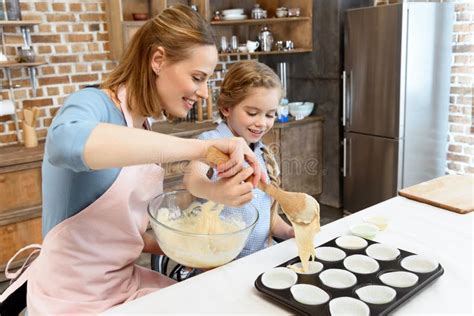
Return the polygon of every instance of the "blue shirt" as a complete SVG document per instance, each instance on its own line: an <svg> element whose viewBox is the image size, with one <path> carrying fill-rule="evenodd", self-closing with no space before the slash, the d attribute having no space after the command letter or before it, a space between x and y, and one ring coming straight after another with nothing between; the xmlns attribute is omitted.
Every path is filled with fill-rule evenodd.
<svg viewBox="0 0 474 316"><path fill-rule="evenodd" d="M120 172L120 168L97 170L91 170L84 161L84 149L86 142L92 131L99 123L108 123L126 126L126 122L122 113L102 90L92 88L86 88L69 96L54 119L48 131L42 168L42 184L43 196L42 227L43 237L55 226L64 220L76 214L97 200L113 183Z"/></svg>
<svg viewBox="0 0 474 316"><path fill-rule="evenodd" d="M249 209L253 207L257 208L259 215L259 219L244 248L237 258L243 257L265 248L267 245L268 239L270 232L270 222L271 212L270 212L272 201L269 195L257 188L252 190L254 197L251 202L241 207L236 208L224 207L223 213L227 210L236 211L244 215L250 213ZM215 130L204 132L198 138L203 140L235 137L229 128L226 123L220 123ZM263 156L262 147L265 145L260 141L254 144L254 152L257 158L260 167L262 171L268 177L266 166ZM217 173L214 169L212 180L217 180Z"/></svg>

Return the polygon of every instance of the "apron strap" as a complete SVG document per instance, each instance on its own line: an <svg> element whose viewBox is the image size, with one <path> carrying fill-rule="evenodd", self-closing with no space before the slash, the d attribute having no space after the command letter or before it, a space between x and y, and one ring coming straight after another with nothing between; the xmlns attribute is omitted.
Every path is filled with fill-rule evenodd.
<svg viewBox="0 0 474 316"><path fill-rule="evenodd" d="M41 245L37 244L31 244L18 250L15 255L11 258L9 260L5 268L5 274L6 278L11 280L10 283L12 283L31 263L33 256L40 252L41 248ZM14 272L10 272L8 271L11 264L17 256L21 254L23 252L29 249L35 249L35 250L31 252L23 264L18 270Z"/></svg>

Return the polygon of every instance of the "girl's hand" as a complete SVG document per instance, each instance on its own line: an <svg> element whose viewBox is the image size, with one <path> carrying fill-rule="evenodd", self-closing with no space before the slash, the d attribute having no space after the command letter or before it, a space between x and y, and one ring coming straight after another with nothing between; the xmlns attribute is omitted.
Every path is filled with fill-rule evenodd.
<svg viewBox="0 0 474 316"><path fill-rule="evenodd" d="M232 177L222 178L218 180L213 183L214 187L212 199L215 202L226 205L226 206L237 207L241 206L251 201L253 198L252 190L253 188L252 184L248 182L244 182L244 180L251 176L253 172L253 169L249 167L250 168L245 168Z"/></svg>
<svg viewBox="0 0 474 316"><path fill-rule="evenodd" d="M242 137L236 137L230 138L212 140L212 145L216 147L223 152L230 156L230 160L217 166L218 175L222 178L232 177L242 170L244 160L252 167L254 176L252 180L253 187L257 187L259 181L267 182L263 172L261 172L258 161L255 155Z"/></svg>
<svg viewBox="0 0 474 316"><path fill-rule="evenodd" d="M274 220L272 231L272 234L276 237L285 240L296 237L295 236L295 232L293 227L285 222L281 217L277 214Z"/></svg>
<svg viewBox="0 0 474 316"><path fill-rule="evenodd" d="M294 228L291 226L289 226L287 230L286 239L294 238L295 236Z"/></svg>

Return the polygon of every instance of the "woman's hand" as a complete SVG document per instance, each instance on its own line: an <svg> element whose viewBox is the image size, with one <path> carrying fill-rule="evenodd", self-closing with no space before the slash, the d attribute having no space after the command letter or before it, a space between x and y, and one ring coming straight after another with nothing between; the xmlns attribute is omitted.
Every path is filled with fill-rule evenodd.
<svg viewBox="0 0 474 316"><path fill-rule="evenodd" d="M252 180L253 187L257 187L259 181L267 182L264 174L261 170L257 158L253 152L249 147L243 138L239 137L219 139L210 141L212 146L216 147L221 151L229 155L230 156L230 160L217 166L218 175L222 178L232 177L242 170L244 161L246 161L252 167L254 176Z"/></svg>
<svg viewBox="0 0 474 316"><path fill-rule="evenodd" d="M211 199L215 202L226 205L226 206L237 207L241 206L249 202L253 199L252 191L253 187L250 182L243 181L253 174L253 169L249 167L243 169L235 175L231 177L225 178L221 178L213 183L212 195Z"/></svg>

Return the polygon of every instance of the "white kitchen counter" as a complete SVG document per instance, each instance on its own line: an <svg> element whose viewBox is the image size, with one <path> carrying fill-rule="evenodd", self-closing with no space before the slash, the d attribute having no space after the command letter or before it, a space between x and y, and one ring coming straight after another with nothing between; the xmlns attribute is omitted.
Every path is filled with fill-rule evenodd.
<svg viewBox="0 0 474 316"><path fill-rule="evenodd" d="M414 297L396 309L393 314L473 314L473 213L462 215L403 198L397 197L323 226L315 239L315 246L320 245L340 235L348 233L348 227L352 224L361 222L364 216L379 215L389 218L390 222L386 230L379 233L374 240L412 252L429 256L439 261L445 271L443 275ZM241 313L264 314L294 314L291 310L287 309L265 297L255 289L254 282L258 275L298 255L294 238L287 241L164 289L106 311L105 314L187 313L216 313L220 314Z"/></svg>

